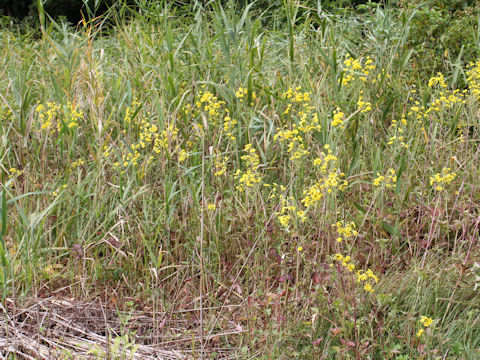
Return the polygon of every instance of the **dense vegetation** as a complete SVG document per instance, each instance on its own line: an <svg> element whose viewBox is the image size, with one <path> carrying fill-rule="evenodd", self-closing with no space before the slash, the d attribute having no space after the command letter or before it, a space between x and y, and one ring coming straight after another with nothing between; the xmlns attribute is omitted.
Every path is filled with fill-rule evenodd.
<svg viewBox="0 0 480 360"><path fill-rule="evenodd" d="M401 3L394 7L369 4L332 13L315 5L286 0L280 8L262 13L249 6L238 9L230 3L178 8L167 3L148 2L135 8L120 7L75 26L40 15L42 26L13 23L4 18L0 36L0 172L1 176L0 283L4 309L8 298L20 302L57 293L85 300L99 293L120 309L150 307L170 314L188 309L192 314L184 330L167 325L163 331L181 333L193 340L182 346L194 356L279 359L480 359L479 161L480 145L479 113L480 89L479 35L473 3L444 6L445 2Z"/></svg>
<svg viewBox="0 0 480 360"><path fill-rule="evenodd" d="M144 8L150 2L143 0L39 0L18 0L14 1L6 0L0 0L0 11L3 11L7 15L19 18L23 18L31 15L36 17L38 5L42 6L48 13L52 17L64 16L72 21L78 20L82 12L87 15L87 9L94 11L99 15L104 13L110 6L126 4L134 6L138 9ZM243 8L250 3L254 6L254 10L262 12L267 10L278 9L282 8L282 1L274 2L266 0L259 0L252 2L245 0L238 1L224 0L217 1L223 6L229 4L234 4L239 9ZM332 9L347 7L352 7L369 2L366 0L325 0L321 2L323 8ZM198 4L205 5L215 3L214 1L202 0L171 0L166 2L170 6L184 9ZM317 0L306 0L301 5L310 8L315 8L318 4ZM376 2L384 2L377 0Z"/></svg>

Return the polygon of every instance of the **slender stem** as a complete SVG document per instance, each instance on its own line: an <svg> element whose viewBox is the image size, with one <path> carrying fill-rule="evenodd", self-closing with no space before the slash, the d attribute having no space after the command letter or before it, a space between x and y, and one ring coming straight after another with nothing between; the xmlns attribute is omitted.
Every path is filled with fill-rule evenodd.
<svg viewBox="0 0 480 360"><path fill-rule="evenodd" d="M434 209L432 222L429 230L427 242L424 254L422 261L421 269L423 269L425 264L426 259L428 250L432 241L432 239L434 231L434 227L436 223L439 216L438 214L437 216L437 211L440 198L438 196L436 204Z"/></svg>
<svg viewBox="0 0 480 360"><path fill-rule="evenodd" d="M199 307L200 313L200 342L201 340L200 358L204 360L204 325L203 302L204 271L203 254L204 236L204 232L205 194L205 136L202 136L202 171L201 194L201 212L200 227L201 225L200 234L200 255L199 253L200 261L200 303ZM206 119L203 120L206 122Z"/></svg>

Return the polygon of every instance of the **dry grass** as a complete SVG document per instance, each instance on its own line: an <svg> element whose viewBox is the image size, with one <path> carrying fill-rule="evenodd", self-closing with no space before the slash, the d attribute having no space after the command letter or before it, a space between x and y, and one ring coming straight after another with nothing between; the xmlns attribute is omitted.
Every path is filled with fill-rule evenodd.
<svg viewBox="0 0 480 360"><path fill-rule="evenodd" d="M142 311L120 311L107 305L99 299L88 302L65 298L47 298L31 301L20 308L10 299L6 300L8 311L2 306L2 315L0 319L0 356L5 359L9 359L13 356L18 359L91 359L106 356L112 356L117 359L163 359L167 360L196 358L190 344L200 340L198 310L192 309L171 314L151 312L146 309ZM208 353L215 353L218 358L227 359L232 358L227 350L215 347L215 339L221 337L235 337L245 331L234 327L220 332L206 335L204 339L209 344ZM204 309L207 315L217 309ZM118 350L115 349L116 338L118 342Z"/></svg>

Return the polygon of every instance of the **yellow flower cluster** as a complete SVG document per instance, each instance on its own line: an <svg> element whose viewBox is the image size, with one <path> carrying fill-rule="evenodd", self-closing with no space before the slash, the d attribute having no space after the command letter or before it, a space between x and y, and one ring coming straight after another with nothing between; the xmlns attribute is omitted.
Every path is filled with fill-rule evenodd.
<svg viewBox="0 0 480 360"><path fill-rule="evenodd" d="M287 200L288 199L282 198L282 205L281 210L275 213L281 225L285 228L287 228L292 217L289 212L294 212L296 211L296 207L292 205L288 205ZM294 198L290 198L291 201Z"/></svg>
<svg viewBox="0 0 480 360"><path fill-rule="evenodd" d="M313 108L314 107L310 106L305 107L306 111L300 111L298 115L299 115L299 121L298 128L303 134L307 134L312 132L316 130L317 131L321 131L321 127L319 119L318 114L314 112L312 113Z"/></svg>
<svg viewBox="0 0 480 360"><path fill-rule="evenodd" d="M52 195L54 198L58 196L59 192L64 189L67 188L67 184L63 184L63 185L54 191L53 190Z"/></svg>
<svg viewBox="0 0 480 360"><path fill-rule="evenodd" d="M243 155L241 158L245 163L246 166L252 168L256 168L259 164L259 158L255 150L252 145L253 144L246 144L243 151L245 151L247 155Z"/></svg>
<svg viewBox="0 0 480 360"><path fill-rule="evenodd" d="M328 194L332 193L334 189L337 189L343 192L348 185L347 181L343 179L345 175L344 173L339 173L335 168L335 171L330 171L324 179L324 188Z"/></svg>
<svg viewBox="0 0 480 360"><path fill-rule="evenodd" d="M357 271L356 276L357 274L357 281L358 283L362 283L364 284L363 288L365 291L373 293L374 292L373 285L377 283L378 283L378 277L373 273L371 269L367 269L366 271L362 270Z"/></svg>
<svg viewBox="0 0 480 360"><path fill-rule="evenodd" d="M437 191L442 191L444 188L444 186L449 184L456 178L456 174L452 172L450 168L443 168L441 173L437 173L434 175L430 177L430 185Z"/></svg>
<svg viewBox="0 0 480 360"><path fill-rule="evenodd" d="M124 119L124 123L127 125L131 123L132 119L132 117L137 108L141 105L140 102L139 103L137 99L133 100L131 107L129 105L126 109ZM132 110L133 108L133 112Z"/></svg>
<svg viewBox="0 0 480 360"><path fill-rule="evenodd" d="M207 210L212 211L216 210L216 205L213 203L211 203L207 205Z"/></svg>
<svg viewBox="0 0 480 360"><path fill-rule="evenodd" d="M183 108L183 111L185 115L189 115L192 111L192 108L190 104L188 103L186 103Z"/></svg>
<svg viewBox="0 0 480 360"><path fill-rule="evenodd" d="M430 113L432 111L439 111L444 108L451 108L453 105L461 103L466 103L463 94L460 94L458 88L450 92L443 92L443 91L439 93L439 98L433 100L431 104L429 109L427 109L426 114Z"/></svg>
<svg viewBox="0 0 480 360"><path fill-rule="evenodd" d="M466 102L465 95L469 92L466 90L460 91L459 89L451 90L447 90L447 85L445 82L444 76L440 73L429 79L428 86L432 88L437 89L432 96L432 99L430 103L422 106L418 100L414 101L414 105L410 106L407 115L412 117L422 126L422 130L425 134L425 130L421 121L422 119L426 119L432 116L436 113L440 112L446 109L450 109L457 104L465 104ZM417 91L411 90L409 100L412 100L411 95Z"/></svg>
<svg viewBox="0 0 480 360"><path fill-rule="evenodd" d="M459 120L457 125L458 133L458 137L462 143L465 142L465 138L468 134L468 125L466 121L464 120Z"/></svg>
<svg viewBox="0 0 480 360"><path fill-rule="evenodd" d="M334 254L334 260L336 261L350 272L353 272L354 268L355 270L355 266L351 261L351 260L350 256L343 256L343 255L339 253L335 253L337 254Z"/></svg>
<svg viewBox="0 0 480 360"><path fill-rule="evenodd" d="M387 141L387 145L393 145L394 143L398 143L402 147L408 150L409 146L405 141L404 135L403 135L405 131L405 127L407 126L407 121L405 117L402 117L402 118L399 124L394 118L389 128L390 132L391 130L394 134L394 135L390 137L388 143Z"/></svg>
<svg viewBox="0 0 480 360"><path fill-rule="evenodd" d="M248 94L248 90L245 88L241 87L236 91L235 96L240 100L238 101L243 102L245 98L246 98ZM252 91L252 100L255 100L257 97L255 91ZM249 104L252 105L253 105L253 103Z"/></svg>
<svg viewBox="0 0 480 360"><path fill-rule="evenodd" d="M314 166L319 166L320 173L323 174L321 175L326 174L329 168L333 168L333 170L336 170L336 167L338 159L332 152L329 145L327 144L323 146L326 151L327 149L327 153L323 152L321 153L321 157L318 157L314 159Z"/></svg>
<svg viewBox="0 0 480 360"><path fill-rule="evenodd" d="M239 183L236 188L240 191L245 191L246 188L252 187L256 184L261 182L262 178L257 172L257 169L259 165L259 159L257 154L255 150L251 144L247 144L244 148L246 154L241 157L247 170L243 172L239 169L235 172L234 177Z"/></svg>
<svg viewBox="0 0 480 360"><path fill-rule="evenodd" d="M391 75L387 73L386 73L385 69L381 69L378 74L377 77L372 80L372 83L376 83L381 81L383 77L384 78L385 78L388 85L391 85Z"/></svg>
<svg viewBox="0 0 480 360"><path fill-rule="evenodd" d="M480 93L480 88L477 84L477 78L480 78L480 74L476 75L476 71L471 69L472 71L467 80L472 82L469 90L464 90L460 91L459 89L449 90L448 91L444 76L440 73L429 79L428 86L434 89L430 103L422 106L417 99L409 109L406 115L416 120L418 125L423 133L426 141L428 141L428 136L423 123L422 120L431 118L434 119L444 111L456 108L456 105L461 105L466 103L466 96L470 93L478 97ZM463 137L464 133L465 122L461 119L459 119L457 127L461 138ZM413 101L412 95L417 91L414 89L410 91L409 101ZM442 118L437 118L437 120L442 121Z"/></svg>
<svg viewBox="0 0 480 360"><path fill-rule="evenodd" d="M309 155L309 151L305 148L305 145L301 142L296 143L293 141L288 144L287 152L291 153L292 154L290 158L292 160L300 159L305 156Z"/></svg>
<svg viewBox="0 0 480 360"><path fill-rule="evenodd" d="M410 111L406 114L409 116L413 116L416 120L420 120L425 117L426 117L427 113L427 109L423 107L420 106L420 102L419 101L415 101L414 103L415 105L410 107L409 110Z"/></svg>
<svg viewBox="0 0 480 360"><path fill-rule="evenodd" d="M234 141L236 140L236 136L232 134L237 124L237 120L233 119L229 116L228 115L224 117L223 131L227 136L230 140Z"/></svg>
<svg viewBox="0 0 480 360"><path fill-rule="evenodd" d="M84 160L80 158L79 160L78 158L78 160L71 163L71 168L74 169L78 167L83 165L85 162Z"/></svg>
<svg viewBox="0 0 480 360"><path fill-rule="evenodd" d="M83 113L80 109L70 102L62 109L61 105L54 102L47 102L46 105L40 104L36 107L36 111L42 123L40 128L43 130L50 130L50 134L56 131L52 128L55 122L56 125L56 130L59 131L61 130L63 125L70 129L79 126L78 121L83 118Z"/></svg>
<svg viewBox="0 0 480 360"><path fill-rule="evenodd" d="M371 102L367 101L364 101L364 98L363 93L364 95L363 89L360 93L357 103L358 110L360 110L360 113L366 113L372 110L372 106Z"/></svg>
<svg viewBox="0 0 480 360"><path fill-rule="evenodd" d="M227 170L227 165L229 160L228 157L222 156L217 154L214 159L214 176L221 176L225 174Z"/></svg>
<svg viewBox="0 0 480 360"><path fill-rule="evenodd" d="M294 201L294 197L289 197L288 201L282 194L281 207L279 211L274 214L278 217L277 218L280 223L284 228L288 228L291 220L292 220L293 216L297 217L302 223L306 221L307 217L306 216L306 212L302 210L298 210L297 206L293 205ZM281 186L282 191L284 191L286 187ZM271 195L274 196L276 195Z"/></svg>
<svg viewBox="0 0 480 360"><path fill-rule="evenodd" d="M12 167L12 168L9 169L9 178L11 178L19 176L23 174L23 171L20 170Z"/></svg>
<svg viewBox="0 0 480 360"><path fill-rule="evenodd" d="M387 143L388 145L392 145L394 142L398 142L400 145L406 149L408 149L409 145L404 142L404 136L402 135L399 136L395 135L391 137L390 137L388 142Z"/></svg>
<svg viewBox="0 0 480 360"><path fill-rule="evenodd" d="M302 140L302 139L299 134L301 134L297 127L295 123L292 130L288 129L283 129L279 131L275 134L274 139L276 141L284 142L285 141L289 141L289 148L293 148L295 143L303 141Z"/></svg>
<svg viewBox="0 0 480 360"><path fill-rule="evenodd" d="M111 149L106 145L104 145L103 148L102 153L103 157L107 158L111 155L110 154Z"/></svg>
<svg viewBox="0 0 480 360"><path fill-rule="evenodd" d="M264 186L265 187L271 188L271 192L269 198L269 199L273 199L278 196L284 197L283 193L285 192L286 188L284 185L279 185L275 182L272 184L265 183Z"/></svg>
<svg viewBox="0 0 480 360"><path fill-rule="evenodd" d="M307 189L303 192L305 196L302 200L303 205L308 208L313 206L320 201L323 197L323 185L321 181L318 181L312 185Z"/></svg>
<svg viewBox="0 0 480 360"><path fill-rule="evenodd" d="M202 109L205 113L209 115L209 118L214 120L213 123L216 123L215 119L220 115L222 107L226 103L223 101L218 99L214 94L207 90L202 92L201 92L199 97L196 102L196 106L200 109Z"/></svg>
<svg viewBox="0 0 480 360"><path fill-rule="evenodd" d="M287 228L291 219L291 216L288 214L281 214L283 215L278 215L278 219L281 225L285 228Z"/></svg>
<svg viewBox="0 0 480 360"><path fill-rule="evenodd" d="M290 87L287 91L283 93L283 98L289 101L289 103L284 111L282 115L288 115L293 108L295 104L303 104L304 107L310 110L312 109L309 104L311 100L310 98L311 94L308 92L301 92L301 86L299 86L294 89Z"/></svg>
<svg viewBox="0 0 480 360"><path fill-rule="evenodd" d="M422 326L418 331L416 335L418 336L416 337L420 337L423 335L426 328L430 327L431 324L432 326L433 320L433 319L429 317L425 316L421 316L419 320Z"/></svg>
<svg viewBox="0 0 480 360"><path fill-rule="evenodd" d="M393 188L396 184L397 179L395 171L393 168L389 168L386 175L385 176L378 173L377 172L377 176L373 181L373 185L377 187Z"/></svg>
<svg viewBox="0 0 480 360"><path fill-rule="evenodd" d="M295 150L294 143L290 143L288 148L288 152L292 152L291 159L292 160L300 159L303 157L308 155L309 153L309 151L305 149L305 145L303 143L299 143L296 147L296 149Z"/></svg>
<svg viewBox="0 0 480 360"><path fill-rule="evenodd" d="M136 166L141 156L139 152L135 149L135 145L133 144L132 144L128 152L124 154L122 154L122 161L113 163L113 166L118 169L122 167L125 168L130 165ZM123 174L124 170L122 170Z"/></svg>
<svg viewBox="0 0 480 360"><path fill-rule="evenodd" d="M301 86L299 86L294 89L290 87L287 91L283 93L283 98L287 100L289 100L293 103L308 103L311 101L310 97L312 95L308 92L302 92L301 90Z"/></svg>
<svg viewBox="0 0 480 360"><path fill-rule="evenodd" d="M348 239L357 235L358 233L356 229L356 226L354 222L344 223L342 220L341 222L337 222L334 226L336 226L338 235L337 242L341 242L344 240Z"/></svg>
<svg viewBox="0 0 480 360"><path fill-rule="evenodd" d="M424 327L428 327L433 323L433 319L425 316L421 316L420 321Z"/></svg>
<svg viewBox="0 0 480 360"><path fill-rule="evenodd" d="M169 151L172 147L172 143L177 139L178 129L171 124L167 125L165 129L161 131L156 124L149 122L146 118L142 117L135 124L139 126L139 131L138 140L129 146L121 156L121 161L114 162L113 165L116 169L123 168L122 173L124 173L124 169L130 165L137 166L139 162L143 157L142 152L147 149L151 149L151 153L146 159L147 164L149 164L153 161L155 154L159 155L163 151ZM124 120L127 124L132 122L131 108L127 107L126 114ZM107 146L104 146L103 156L107 157L111 154ZM183 161L188 157L188 153L181 153L180 151L179 158L184 157ZM133 106L139 105L135 101Z"/></svg>
<svg viewBox="0 0 480 360"><path fill-rule="evenodd" d="M329 194L332 193L335 188L338 188L341 192L345 189L348 184L347 180L342 180L341 178L343 174L339 174L335 172L331 172L324 178L322 178L309 187L303 192L304 196L301 202L303 203L306 208L312 207L322 199L325 191Z"/></svg>
<svg viewBox="0 0 480 360"><path fill-rule="evenodd" d="M66 115L67 119L66 118L68 128L78 127L79 126L78 121L83 118L83 111L71 103L69 101L67 104L67 111L65 115Z"/></svg>
<svg viewBox="0 0 480 360"><path fill-rule="evenodd" d="M366 82L369 74L377 68L374 62L368 55L364 61L357 59L352 58L349 54L347 54L343 64L344 66L344 74L342 80L342 85L347 86L357 79L359 79L363 82Z"/></svg>
<svg viewBox="0 0 480 360"><path fill-rule="evenodd" d="M185 149L179 148L178 159L179 162L183 162L187 160L190 155Z"/></svg>
<svg viewBox="0 0 480 360"><path fill-rule="evenodd" d="M42 123L40 128L43 130L50 129L58 117L58 113L62 106L54 102L47 102L45 106L42 104L38 104L35 111L37 112Z"/></svg>
<svg viewBox="0 0 480 360"><path fill-rule="evenodd" d="M304 197L302 202L306 208L313 206L322 199L325 192L328 194L332 193L335 188L342 191L348 186L348 182L344 178L345 174L338 171L337 166L337 157L333 155L328 144L324 146L328 153L322 152L320 157L316 158L313 163L319 170L320 179L303 191Z"/></svg>
<svg viewBox="0 0 480 360"><path fill-rule="evenodd" d="M158 155L162 150L168 151L170 149L170 145L177 139L178 132L178 128L174 127L172 123L163 130L159 136L155 135L158 133L153 133L155 137L152 151Z"/></svg>
<svg viewBox="0 0 480 360"><path fill-rule="evenodd" d="M345 118L345 114L339 109L341 108L337 108L334 112L333 117L333 121L332 119L331 125L334 127L340 126L341 129L344 129L343 122Z"/></svg>
<svg viewBox="0 0 480 360"><path fill-rule="evenodd" d="M306 212L302 210L298 211L297 210L296 214L302 223L306 221L307 217L306 216Z"/></svg>
<svg viewBox="0 0 480 360"><path fill-rule="evenodd" d="M6 120L12 117L13 115L11 109L6 106L5 106L2 104L0 104L0 120Z"/></svg>
<svg viewBox="0 0 480 360"><path fill-rule="evenodd" d="M298 123L294 122L291 126L286 125L274 135L274 140L277 141L287 143L287 151L290 155L291 160L300 159L309 154L305 141L307 135L315 131L321 131L321 125L318 116L318 114L313 111L314 107L310 105L311 100L309 92L302 92L300 87L296 87L295 89L289 88L283 95L284 98L290 102L282 115L288 115L293 108L295 104L300 104L301 107L296 114L299 119Z"/></svg>
<svg viewBox="0 0 480 360"><path fill-rule="evenodd" d="M428 82L428 87L433 87L437 85L442 88L447 88L444 77L442 73L438 72L436 76L431 77Z"/></svg>
<svg viewBox="0 0 480 360"><path fill-rule="evenodd" d="M220 126L220 132L226 135L227 139L234 141L236 140L235 131L238 122L229 115L229 110L225 108L226 102L220 99L211 92L206 90L199 93L195 102L196 108L192 109L191 105L187 103L184 107L183 110L185 114L195 116L199 115L199 112L203 112L207 115L209 123L215 127ZM247 90L241 87L237 92L237 96L242 102ZM204 132L201 124L193 124L198 129L200 129L200 133ZM256 99L256 94L252 93L252 98ZM197 136L201 136L199 133Z"/></svg>
<svg viewBox="0 0 480 360"><path fill-rule="evenodd" d="M467 75L467 81L469 88L470 93L474 95L477 99L480 99L480 60L479 60L475 62L471 62L468 66Z"/></svg>
<svg viewBox="0 0 480 360"><path fill-rule="evenodd" d="M234 178L238 180L240 184L236 186L237 190L241 191L245 191L246 188L252 187L257 183L261 182L261 177L254 171L252 169L248 169L244 172L243 173L238 169L234 175Z"/></svg>

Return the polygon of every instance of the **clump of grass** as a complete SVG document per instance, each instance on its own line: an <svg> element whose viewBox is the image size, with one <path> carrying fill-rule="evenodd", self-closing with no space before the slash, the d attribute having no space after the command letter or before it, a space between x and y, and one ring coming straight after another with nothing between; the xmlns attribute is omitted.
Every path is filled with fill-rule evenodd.
<svg viewBox="0 0 480 360"><path fill-rule="evenodd" d="M450 73L432 75L429 81L419 81L411 64L411 53L404 50L413 11L376 7L362 15L311 13L302 24L295 21L299 3L284 1L289 27L262 30L247 6L239 16L233 8L199 6L179 15L171 5L127 10L135 15L125 19L126 7L106 14L116 29L106 29L102 18L82 22L76 29L66 23L44 23L41 35L30 29L25 37L6 25L1 30L2 53L0 153L2 178L1 283L3 298L47 294L66 285L73 296L86 297L107 286L168 313L180 309L193 309L200 322L199 356L216 348L229 348L234 356L274 358L345 358L472 357L480 349L479 310L474 298L478 283L478 173L478 127L477 120L479 66L475 61L463 71L466 87L457 89ZM213 345L204 340L233 326L243 335L216 337ZM309 16L317 16L322 27L310 26ZM223 312L231 304L239 305L231 312Z"/></svg>

